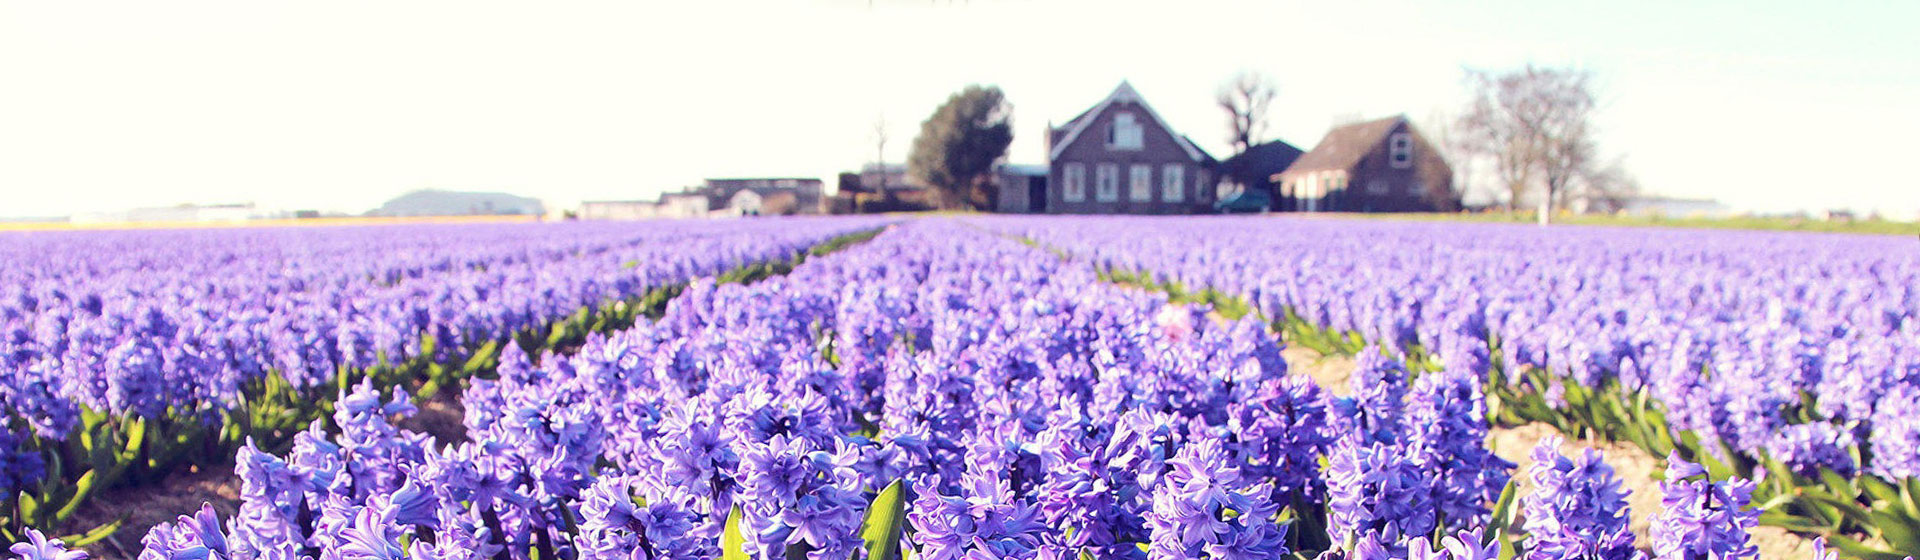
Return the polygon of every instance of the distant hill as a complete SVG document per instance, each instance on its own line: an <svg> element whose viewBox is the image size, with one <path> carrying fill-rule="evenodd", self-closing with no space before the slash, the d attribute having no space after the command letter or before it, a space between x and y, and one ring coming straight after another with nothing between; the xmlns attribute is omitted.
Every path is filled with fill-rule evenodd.
<svg viewBox="0 0 1920 560"><path fill-rule="evenodd" d="M428 189L409 192L385 203L378 208L369 212L368 216L394 216L398 217L421 216L506 215L544 215L544 205L537 199L496 192L461 192Z"/></svg>

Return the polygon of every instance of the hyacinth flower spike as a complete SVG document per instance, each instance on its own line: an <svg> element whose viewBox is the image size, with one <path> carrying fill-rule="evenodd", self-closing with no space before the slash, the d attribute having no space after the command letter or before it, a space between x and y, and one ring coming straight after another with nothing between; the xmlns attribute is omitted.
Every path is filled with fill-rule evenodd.
<svg viewBox="0 0 1920 560"><path fill-rule="evenodd" d="M1668 458L1667 480L1662 483L1664 509L1651 519L1651 538L1656 560L1694 560L1705 558L1720 560L1754 559L1758 557L1758 549L1751 544L1750 530L1758 525L1759 511L1748 507L1754 487L1753 482L1737 478L1722 482L1708 481L1706 471L1700 465L1686 461L1673 451Z"/></svg>
<svg viewBox="0 0 1920 560"><path fill-rule="evenodd" d="M9 549L19 560L85 560L90 556L84 551L67 549L64 543L59 539L48 539L38 529L26 529L26 541L11 545Z"/></svg>

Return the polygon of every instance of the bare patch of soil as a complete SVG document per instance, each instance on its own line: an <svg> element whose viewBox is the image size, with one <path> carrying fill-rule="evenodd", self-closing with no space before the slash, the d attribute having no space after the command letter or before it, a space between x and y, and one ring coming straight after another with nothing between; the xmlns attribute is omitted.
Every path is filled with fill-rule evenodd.
<svg viewBox="0 0 1920 560"><path fill-rule="evenodd" d="M87 501L59 533L64 535L77 534L125 516L126 520L115 534L86 548L92 558L99 560L132 560L141 550L140 541L152 526L197 512L203 504L210 504L224 519L236 515L239 502L240 481L229 464L210 468L194 468L173 474L160 481L142 486L109 489ZM449 391L418 405L419 413L398 423L401 428L430 434L441 447L466 441L466 431L462 422L464 411L453 392Z"/></svg>
<svg viewBox="0 0 1920 560"><path fill-rule="evenodd" d="M1662 494L1654 474L1665 469L1664 459L1653 457L1640 448L1628 443L1568 439L1560 452L1570 455L1586 448L1598 449L1623 482L1623 487L1629 491L1630 527L1636 536L1636 544L1645 550L1650 544L1648 540L1649 518L1655 512L1660 511ZM1291 372L1308 376L1337 397L1350 394L1349 380L1355 364L1350 356L1324 356L1313 350L1290 345L1282 351ZM1555 428L1540 422L1512 428L1495 428L1491 431L1489 444L1498 455L1519 465L1514 475L1522 480L1519 489L1524 495L1531 490L1531 483L1525 476L1531 450L1547 435L1559 435ZM1811 541L1780 528L1763 526L1752 531L1753 542L1760 549L1762 560L1801 560L1812 557Z"/></svg>
<svg viewBox="0 0 1920 560"><path fill-rule="evenodd" d="M1662 494L1653 476L1664 469L1664 460L1653 457L1637 447L1630 444L1584 440L1569 440L1560 448L1563 455L1573 456L1587 448L1598 449L1604 456L1606 462L1623 482L1623 489L1629 491L1630 527L1636 536L1636 544L1644 549L1650 545L1647 539L1650 516L1661 509L1660 501ZM1552 426L1542 423L1534 423L1511 428L1495 428L1491 430L1489 446L1501 457L1518 465L1514 475L1521 480L1519 488L1523 496L1532 491L1532 482L1525 474L1532 463L1530 453L1542 439L1552 435L1565 436Z"/></svg>
<svg viewBox="0 0 1920 560"><path fill-rule="evenodd" d="M1660 511L1662 492L1653 475L1665 468L1665 459L1653 457L1640 448L1629 443L1569 439L1562 445L1561 452L1570 456L1586 448L1598 449L1629 492L1631 529L1636 536L1636 545L1644 549L1651 545L1648 539L1649 519L1653 513ZM1541 422L1512 428L1494 428L1489 443L1499 456L1519 465L1515 475L1521 478L1520 489L1523 495L1531 490L1531 481L1526 479L1524 474L1531 463L1530 453L1540 440L1550 435L1562 435L1553 427ZM1780 528L1763 526L1751 531L1753 542L1759 549L1762 560L1801 560L1812 557L1811 541Z"/></svg>
<svg viewBox="0 0 1920 560"><path fill-rule="evenodd" d="M441 391L424 403L417 404L418 412L412 416L398 422L397 426L404 429L431 435L440 448L468 441L464 420L464 407L459 401L455 391Z"/></svg>
<svg viewBox="0 0 1920 560"><path fill-rule="evenodd" d="M115 534L86 548L92 558L99 560L131 560L141 552L140 541L151 527L160 523L176 521L179 516L197 512L203 504L210 504L224 519L238 513L240 483L230 464L216 467L200 469L194 468L175 473L158 482L142 486L109 489L82 504L60 533L65 534L79 533L125 516L126 520Z"/></svg>
<svg viewBox="0 0 1920 560"><path fill-rule="evenodd" d="M1355 361L1350 356L1326 356L1307 348L1295 346L1286 346L1281 353L1288 364L1289 371L1295 374L1307 375L1323 388L1336 396L1348 396L1351 391L1349 379L1355 368Z"/></svg>

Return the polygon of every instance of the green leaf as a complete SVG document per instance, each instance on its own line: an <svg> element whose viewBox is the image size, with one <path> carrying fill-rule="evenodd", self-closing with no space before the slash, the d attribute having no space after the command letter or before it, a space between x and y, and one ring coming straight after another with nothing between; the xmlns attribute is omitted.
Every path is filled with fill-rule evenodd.
<svg viewBox="0 0 1920 560"><path fill-rule="evenodd" d="M145 419L137 416L130 420L127 435L127 444L118 456L118 464L123 465L130 464L136 459L142 448L146 439L146 433L147 425Z"/></svg>
<svg viewBox="0 0 1920 560"><path fill-rule="evenodd" d="M744 539L740 532L740 518L742 513L737 504L730 513L725 523L722 538L722 560L750 560L744 549Z"/></svg>
<svg viewBox="0 0 1920 560"><path fill-rule="evenodd" d="M1872 547L1852 538L1842 535L1835 534L1827 537L1829 545L1844 552L1846 556L1858 558L1862 560L1904 560L1906 555Z"/></svg>
<svg viewBox="0 0 1920 560"><path fill-rule="evenodd" d="M1916 528L1911 521L1901 516L1882 511L1869 512L1880 532L1881 536L1893 550L1911 551L1920 550L1920 528Z"/></svg>
<svg viewBox="0 0 1920 560"><path fill-rule="evenodd" d="M1891 484L1877 477L1871 475L1858 477L1858 486L1875 500L1895 504L1899 504L1901 498L1900 491Z"/></svg>
<svg viewBox="0 0 1920 560"><path fill-rule="evenodd" d="M1906 478L1903 484L1902 501L1912 516L1916 517L1920 517L1920 478Z"/></svg>
<svg viewBox="0 0 1920 560"><path fill-rule="evenodd" d="M1764 511L1770 511L1781 506L1794 501L1796 496L1789 494L1781 494L1775 496L1754 508Z"/></svg>
<svg viewBox="0 0 1920 560"><path fill-rule="evenodd" d="M1831 532L1831 527L1826 524L1813 520L1788 514L1779 510L1763 511L1759 518L1759 522L1764 525L1779 527L1793 531L1806 533L1825 534Z"/></svg>
<svg viewBox="0 0 1920 560"><path fill-rule="evenodd" d="M40 502L32 495L23 491L19 496L18 505L21 516L25 522L30 522L35 519L40 508Z"/></svg>
<svg viewBox="0 0 1920 560"><path fill-rule="evenodd" d="M1842 517L1868 527L1872 527L1874 522L1866 510L1850 499L1837 497L1814 487L1803 488L1803 497L1817 502L1832 509Z"/></svg>
<svg viewBox="0 0 1920 560"><path fill-rule="evenodd" d="M115 533L128 520L125 515L113 521L100 525L82 534L65 536L60 538L68 547L77 548L89 546Z"/></svg>
<svg viewBox="0 0 1920 560"><path fill-rule="evenodd" d="M1518 557L1518 548L1516 544L1516 539L1506 537L1504 534L1499 537L1500 542L1500 546L1498 554L1498 560L1513 560Z"/></svg>
<svg viewBox="0 0 1920 560"><path fill-rule="evenodd" d="M1823 467L1820 473L1820 477L1828 492L1837 497L1849 499L1859 496L1859 492L1852 483L1831 469Z"/></svg>
<svg viewBox="0 0 1920 560"><path fill-rule="evenodd" d="M1520 477L1512 477L1499 497L1493 509L1488 528L1491 533L1504 533L1506 528L1511 525L1514 510L1513 506L1518 500Z"/></svg>
<svg viewBox="0 0 1920 560"><path fill-rule="evenodd" d="M63 521L71 517L77 510L81 504L89 498L99 484L98 470L89 470L79 477L73 487L75 493L61 508L54 513L52 521L56 523Z"/></svg>
<svg viewBox="0 0 1920 560"><path fill-rule="evenodd" d="M898 557L905 524L904 515L904 493L901 480L896 479L882 490L876 497L868 509L863 525L862 535L869 560L891 560Z"/></svg>

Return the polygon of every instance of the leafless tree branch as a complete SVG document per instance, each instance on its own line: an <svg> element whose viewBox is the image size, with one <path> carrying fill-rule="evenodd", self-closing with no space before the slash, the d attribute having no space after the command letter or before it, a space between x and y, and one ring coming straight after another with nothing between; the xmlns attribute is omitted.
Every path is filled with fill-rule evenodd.
<svg viewBox="0 0 1920 560"><path fill-rule="evenodd" d="M1261 139L1267 129L1267 112L1277 93L1277 88L1271 80L1257 72L1243 70L1221 87L1216 97L1217 104L1229 115L1229 141L1233 146L1235 153L1243 152Z"/></svg>
<svg viewBox="0 0 1920 560"><path fill-rule="evenodd" d="M1591 89L1592 73L1580 70L1537 67L1531 64L1521 69L1503 73L1469 70L1466 78L1474 99L1458 122L1463 149L1489 163L1506 191L1506 205L1510 210L1531 191L1538 191L1543 219L1552 208L1569 208L1577 198L1588 200L1620 185L1629 184L1622 169L1604 167L1599 160L1591 122L1597 103ZM1608 166L1618 166L1618 159Z"/></svg>

